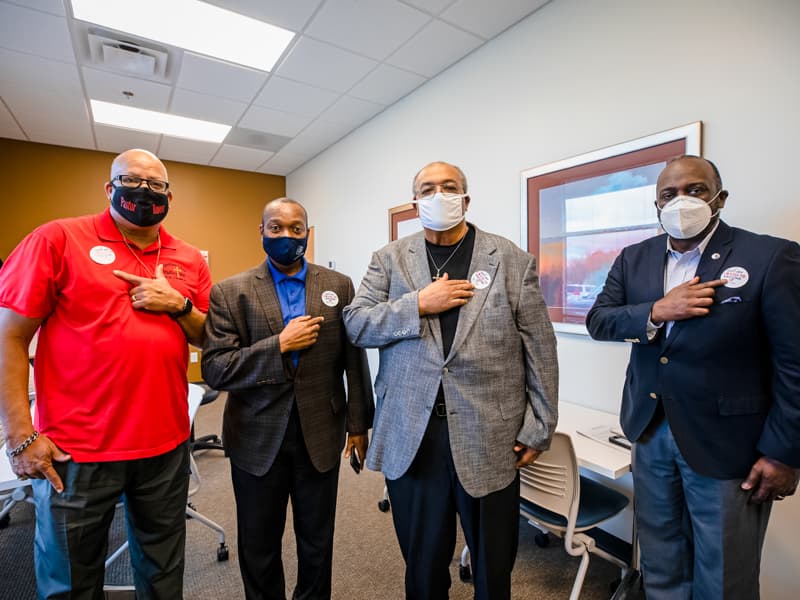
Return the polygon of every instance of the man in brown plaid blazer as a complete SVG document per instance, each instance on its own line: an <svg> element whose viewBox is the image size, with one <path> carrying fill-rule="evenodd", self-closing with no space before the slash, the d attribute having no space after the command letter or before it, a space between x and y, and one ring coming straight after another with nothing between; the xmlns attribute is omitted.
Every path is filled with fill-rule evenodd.
<svg viewBox="0 0 800 600"><path fill-rule="evenodd" d="M310 263L303 258L308 235L306 210L294 200L282 197L265 205L261 227L263 246L269 258L259 266L213 286L207 322L202 368L205 381L214 388L228 391L223 424L223 441L229 457L237 509L239 561L247 599L285 599L285 582L280 554L288 500L291 496L298 557L298 577L293 599L330 599L334 521L340 457L348 432L346 458L354 451L361 460L365 457L374 406L366 354L349 343L341 318L342 310L354 297L354 287L349 277Z"/></svg>

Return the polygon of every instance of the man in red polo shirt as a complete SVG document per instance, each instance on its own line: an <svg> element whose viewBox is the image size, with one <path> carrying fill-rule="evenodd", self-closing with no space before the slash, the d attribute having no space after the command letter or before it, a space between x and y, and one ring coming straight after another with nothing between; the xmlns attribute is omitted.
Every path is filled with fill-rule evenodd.
<svg viewBox="0 0 800 600"><path fill-rule="evenodd" d="M52 221L31 232L9 256L0 273L0 416L6 435L6 450L17 477L33 480L37 522L35 557L38 597L94 598L101 595L108 529L117 503L124 492L132 564L138 598L182 598L185 531L185 507L188 485L187 341L201 346L211 281L208 267L197 249L170 235L161 225L172 200L166 169L156 156L144 150L129 150L115 158L105 190L110 206L101 214ZM36 419L31 421L27 394L28 345L38 328L39 336L35 359Z"/></svg>

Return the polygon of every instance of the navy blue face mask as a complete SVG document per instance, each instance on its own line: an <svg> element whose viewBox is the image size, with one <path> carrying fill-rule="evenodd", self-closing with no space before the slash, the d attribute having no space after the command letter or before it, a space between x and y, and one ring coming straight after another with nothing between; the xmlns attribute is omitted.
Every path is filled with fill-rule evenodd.
<svg viewBox="0 0 800 600"><path fill-rule="evenodd" d="M265 253L275 262L283 266L288 266L302 258L305 252L308 238L278 237L270 237L262 236L262 243Z"/></svg>

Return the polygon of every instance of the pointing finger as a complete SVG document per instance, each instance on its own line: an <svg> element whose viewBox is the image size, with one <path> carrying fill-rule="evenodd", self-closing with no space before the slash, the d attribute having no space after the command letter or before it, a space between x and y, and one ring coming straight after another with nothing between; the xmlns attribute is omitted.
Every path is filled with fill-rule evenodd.
<svg viewBox="0 0 800 600"><path fill-rule="evenodd" d="M148 280L148 278L141 277L121 270L113 270L113 274L119 278L129 283L136 284L141 284ZM163 274L163 268L162 271Z"/></svg>

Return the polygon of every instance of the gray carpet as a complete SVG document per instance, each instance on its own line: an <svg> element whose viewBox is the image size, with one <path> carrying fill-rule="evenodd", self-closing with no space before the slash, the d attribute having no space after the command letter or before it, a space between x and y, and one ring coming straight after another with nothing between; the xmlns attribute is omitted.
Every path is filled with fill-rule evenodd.
<svg viewBox="0 0 800 600"><path fill-rule="evenodd" d="M383 488L383 478L377 473L366 471L357 476L345 465L341 470L334 553L333 600L403 599L403 562L394 534L390 514L380 512L377 507ZM217 562L217 534L196 520L187 520L185 599L223 600L244 598L238 570L234 504L227 461L219 451L206 451L195 454L203 481L200 491L190 499L196 509L225 528L230 554L228 562ZM544 600L568 598L579 561L567 555L560 540L553 538L549 547L542 549L534 544L535 529L520 519L520 546L512 582L512 597L516 600ZM34 508L27 503L13 507L9 528L0 530L0 600L25 600L35 598L32 550ZM592 557L581 597L585 600L610 599L609 584L619 577L619 569L597 557ZM200 409L195 424L197 436L219 431L224 398L222 394L217 401ZM289 597L296 575L295 548L289 516L284 543L284 560ZM106 583L122 584L130 582L130 568L126 554L107 572ZM457 555L451 569L453 581L450 597L455 600L472 599L472 585L459 581ZM112 528L109 547L114 549L124 538L124 524L119 514ZM463 537L459 536L456 555L463 546Z"/></svg>

